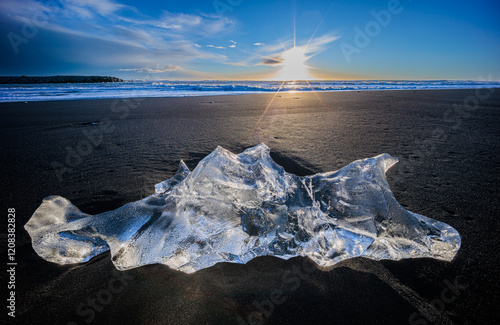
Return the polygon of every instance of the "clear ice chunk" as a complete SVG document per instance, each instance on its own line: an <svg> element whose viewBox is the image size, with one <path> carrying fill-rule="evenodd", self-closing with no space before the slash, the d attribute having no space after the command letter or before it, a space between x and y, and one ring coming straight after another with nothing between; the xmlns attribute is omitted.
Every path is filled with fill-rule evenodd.
<svg viewBox="0 0 500 325"><path fill-rule="evenodd" d="M110 248L114 266L122 270L155 263L165 264L176 270L191 273L221 262L244 263L258 256L270 255L285 259L297 256L307 256L319 265L327 267L346 259L361 256L377 260L428 257L449 261L453 259L462 244L459 233L449 225L406 210L395 200L384 174L398 159L387 154L356 161L337 171L301 177L288 173L271 159L267 145L260 144L237 155L219 147L201 161L192 172L182 161L175 176L155 186L156 193L139 201L127 204L115 210L95 215L89 215L81 212L67 200L58 196L47 197L25 226L32 239L33 249L45 260L60 264L85 262Z"/></svg>

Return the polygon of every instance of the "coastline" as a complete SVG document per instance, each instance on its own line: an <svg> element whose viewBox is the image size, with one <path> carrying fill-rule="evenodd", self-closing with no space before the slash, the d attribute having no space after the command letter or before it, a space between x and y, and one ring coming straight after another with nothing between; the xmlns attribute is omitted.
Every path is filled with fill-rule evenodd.
<svg viewBox="0 0 500 325"><path fill-rule="evenodd" d="M464 90L400 90L278 93L201 97L93 99L86 100L0 103L3 158L1 164L5 181L2 205L17 209L19 280L18 317L28 323L36 322L49 309L56 319L47 323L87 322L93 314L92 322L155 323L187 323L191 322L250 323L251 315L260 315L265 323L303 323L335 318L340 323L367 323L376 320L391 324L412 323L490 323L499 318L495 304L500 291L495 275L499 267L496 231L499 225L500 89ZM246 265L220 264L188 276L159 265L151 265L124 272L115 271L107 252L82 265L55 265L41 260L31 248L29 237L22 227L45 196L57 194L67 198L84 212L93 214L110 210L153 193L155 184L172 176L182 158L191 168L218 145L237 153L260 142L265 142L271 149L271 156L288 171L300 175L336 170L355 160L386 152L401 159L386 175L393 192L405 209L448 223L460 232L463 245L456 258L450 263L427 259L406 260L397 262L356 259L343 262L329 271L307 268L301 258L284 261L270 257L257 258ZM107 304L97 303L97 309L87 303L117 280L123 287ZM85 155L77 153L85 141L91 143L88 134L93 134L95 142ZM299 269L302 275L283 280L283 273ZM449 289L443 301L443 290L456 284L452 302ZM274 291L282 291L282 298L274 302L271 298Z"/></svg>
<svg viewBox="0 0 500 325"><path fill-rule="evenodd" d="M213 96L258 94L293 93L311 92L322 93L328 92L375 91L408 90L412 91L433 90L472 90L486 88L500 88L500 82L496 81L481 82L475 81L442 80L438 81L383 81L379 80L363 81L343 81L290 81L286 82L272 81L140 81L107 82L101 83L73 83L0 85L0 102L30 102L39 101L105 99L130 98L167 98Z"/></svg>
<svg viewBox="0 0 500 325"><path fill-rule="evenodd" d="M65 102L96 101L96 102L107 101L115 102L131 100L135 103L139 103L145 100L171 100L192 98L205 99L208 101L213 101L212 99L223 97L244 96L269 96L273 97L276 93L279 96L285 95L312 94L327 94L350 93L356 93L389 92L401 93L410 92L414 93L437 92L449 91L454 92L473 92L475 91L500 92L500 87L487 87L483 88L443 89L370 89L360 90L352 89L338 90L308 91L296 90L292 91L248 93L222 93L213 95L209 94L178 96L169 96L165 95L161 96L124 96L110 97L88 98L78 98L37 100L2 101L0 101L0 109L5 105L16 104L52 103L50 104Z"/></svg>

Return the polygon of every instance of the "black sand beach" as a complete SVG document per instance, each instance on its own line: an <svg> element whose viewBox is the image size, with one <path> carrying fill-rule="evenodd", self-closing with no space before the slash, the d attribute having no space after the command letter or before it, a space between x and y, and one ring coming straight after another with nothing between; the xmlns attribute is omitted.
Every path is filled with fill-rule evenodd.
<svg viewBox="0 0 500 325"><path fill-rule="evenodd" d="M2 192L2 210L5 217L9 208L16 209L16 323L23 324L430 324L499 324L500 215L499 211L500 177L500 89L471 90L383 91L278 94L270 105L275 94L233 96L8 103L0 103ZM150 265L119 273L114 267L107 252L82 265L57 265L42 260L32 249L30 239L23 227L46 195L62 195L86 213L95 214L110 210L152 194L156 183L171 177L182 158L191 169L219 145L236 153L261 142L270 146L272 157L289 172L301 175L336 170L355 160L386 152L401 159L386 175L396 198L406 209L445 222L458 230L462 237L462 248L452 262L423 259L396 261L376 261L360 258L345 261L330 270L318 270L302 257L286 261L271 257L258 258L245 265L222 264L188 275L161 265ZM5 220L1 226L2 255L6 256L7 238ZM2 320L12 321L5 306ZM8 276L2 271L2 287Z"/></svg>

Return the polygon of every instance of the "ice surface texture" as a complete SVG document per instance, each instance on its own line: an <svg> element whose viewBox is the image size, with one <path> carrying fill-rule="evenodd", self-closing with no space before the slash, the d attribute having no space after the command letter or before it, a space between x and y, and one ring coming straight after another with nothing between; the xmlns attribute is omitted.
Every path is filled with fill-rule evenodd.
<svg viewBox="0 0 500 325"><path fill-rule="evenodd" d="M461 237L455 229L446 224L406 210L395 200L384 174L398 160L387 154L356 161L337 171L301 177L288 173L271 159L268 146L261 144L236 155L220 147L202 160L192 172L182 161L176 175L170 179L156 185L156 193L139 201L130 203L116 210L94 215L84 214L63 197L55 196L46 198L25 226L32 239L34 250L45 260L61 264L85 262L110 248L113 263L120 270L156 263L164 264L174 269L188 273L209 267L220 262L245 263L258 256L270 255L285 259L297 256L307 256L321 266L331 266L345 259L361 256L369 258L398 260L405 258L428 257L451 261L461 245Z"/></svg>

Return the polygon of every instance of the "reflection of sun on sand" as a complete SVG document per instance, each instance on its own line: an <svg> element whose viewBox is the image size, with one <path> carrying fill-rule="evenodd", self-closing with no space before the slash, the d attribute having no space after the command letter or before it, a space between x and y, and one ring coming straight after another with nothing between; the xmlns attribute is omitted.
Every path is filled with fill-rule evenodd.
<svg viewBox="0 0 500 325"><path fill-rule="evenodd" d="M282 67L276 79L285 81L292 80L308 80L313 79L308 72L308 68L305 62L308 58L305 53L305 47L295 47L295 46L289 50L285 50L282 54L283 59L282 63Z"/></svg>

